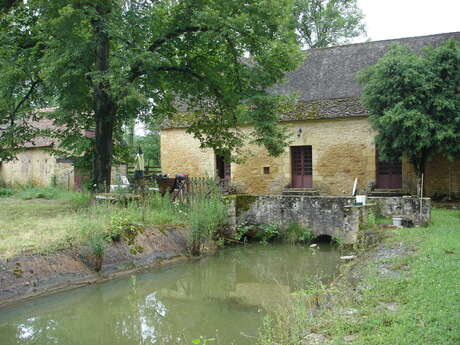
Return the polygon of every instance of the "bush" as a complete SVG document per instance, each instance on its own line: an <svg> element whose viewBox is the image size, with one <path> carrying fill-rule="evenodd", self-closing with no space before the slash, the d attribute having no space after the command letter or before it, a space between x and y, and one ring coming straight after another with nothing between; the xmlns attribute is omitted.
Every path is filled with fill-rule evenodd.
<svg viewBox="0 0 460 345"><path fill-rule="evenodd" d="M210 198L197 201L191 208L189 215L189 220L191 227L191 231L189 239L189 247L192 255L200 255L202 244L209 240L216 239L219 232L225 223L227 215L227 207L219 196L211 196Z"/></svg>
<svg viewBox="0 0 460 345"><path fill-rule="evenodd" d="M291 222L290 222L286 228L283 238L288 242L293 244L298 243L306 243L311 241L314 237L313 232L309 228L302 226L299 222L295 221Z"/></svg>
<svg viewBox="0 0 460 345"><path fill-rule="evenodd" d="M259 235L260 238L262 243L266 243L280 236L278 225L274 224L267 224L262 226L262 231Z"/></svg>
<svg viewBox="0 0 460 345"><path fill-rule="evenodd" d="M81 219L81 224L80 231L83 239L86 239L87 244L95 258L95 265L94 269L97 271L100 271L105 250L108 246L110 242L109 237L108 239L106 228L102 222L95 222L93 218L92 220L89 216L86 220Z"/></svg>
<svg viewBox="0 0 460 345"><path fill-rule="evenodd" d="M9 197L13 195L14 193L12 189L4 187L0 187L0 197Z"/></svg>
<svg viewBox="0 0 460 345"><path fill-rule="evenodd" d="M29 186L23 188L16 193L17 197L23 200L40 199L56 199L59 193L59 189L52 187L39 187Z"/></svg>

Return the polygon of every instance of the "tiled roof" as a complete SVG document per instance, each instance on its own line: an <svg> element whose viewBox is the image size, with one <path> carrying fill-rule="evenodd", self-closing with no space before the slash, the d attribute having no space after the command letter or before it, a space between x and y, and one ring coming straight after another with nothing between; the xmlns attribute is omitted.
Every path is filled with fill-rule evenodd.
<svg viewBox="0 0 460 345"><path fill-rule="evenodd" d="M312 49L305 52L307 56L303 65L294 71L287 73L284 82L269 90L276 94L298 94L300 102L353 97L361 96L362 87L356 79L357 72L375 64L388 50L391 45L396 43L406 45L415 51L419 51L428 45L437 46L446 40L452 38L460 42L460 32L442 34L369 42L326 48Z"/></svg>
<svg viewBox="0 0 460 345"><path fill-rule="evenodd" d="M361 104L359 98L360 97L350 97L348 98L343 98L320 100L304 102L299 102L294 111L287 113L281 115L281 120L284 121L305 120L318 119L326 119L350 117L367 116L367 112Z"/></svg>
<svg viewBox="0 0 460 345"><path fill-rule="evenodd" d="M437 46L446 40L452 38L460 42L460 32L431 35L353 44L326 48L312 49L305 52L307 56L302 66L295 70L286 74L285 81L270 89L269 92L287 95L295 94L299 96L299 103L293 112L286 114L282 114L282 120L296 120L334 118L360 116L367 116L366 111L359 102L362 88L356 78L357 72L376 63L386 52L391 45L397 43L406 45L417 51L429 45ZM190 122L190 115L181 114L163 123L162 128L186 128Z"/></svg>

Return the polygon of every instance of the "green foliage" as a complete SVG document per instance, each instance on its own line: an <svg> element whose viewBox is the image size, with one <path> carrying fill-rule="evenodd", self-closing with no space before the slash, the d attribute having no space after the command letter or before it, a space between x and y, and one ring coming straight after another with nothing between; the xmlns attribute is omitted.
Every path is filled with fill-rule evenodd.
<svg viewBox="0 0 460 345"><path fill-rule="evenodd" d="M17 1L0 15L0 128L0 158L12 159L23 143L38 135L57 136L69 151L94 154L95 179L98 185L107 181L112 158L122 147L122 128L137 118L147 122L153 119L157 123L185 109L193 114L190 130L201 142L202 146L231 152L240 147L246 138L236 127L248 119L257 127L256 141L266 146L270 153L278 154L284 136L278 128L274 114L270 114L270 122L260 115L264 104L273 104L274 97L265 91L282 79L285 73L296 68L302 59L291 22L293 0L266 1L262 0L150 1L71 1L28 0ZM34 107L57 106L57 111L46 115L56 120L56 124L65 126L65 130L43 132L27 124L37 118ZM94 127L98 128L95 140L82 137L82 130Z"/></svg>
<svg viewBox="0 0 460 345"><path fill-rule="evenodd" d="M366 33L365 26L363 22L364 16L358 5L357 0L295 0L293 14L296 22L298 41L309 48L319 48L348 43L351 38L354 38Z"/></svg>
<svg viewBox="0 0 460 345"><path fill-rule="evenodd" d="M27 186L16 193L17 197L23 200L38 199L55 199L59 196L59 192L56 188L52 187L43 187Z"/></svg>
<svg viewBox="0 0 460 345"><path fill-rule="evenodd" d="M151 165L158 166L160 165L160 136L158 131L148 132L145 136L139 136L135 137L134 144L135 148L140 145L144 153L144 158L147 165Z"/></svg>
<svg viewBox="0 0 460 345"><path fill-rule="evenodd" d="M413 164L418 177L423 173L426 161L438 154L445 154L451 159L460 149L460 98L457 93L460 88L459 70L460 66L460 44L453 40L448 40L437 48L427 47L420 56L413 52L406 46L395 45L373 66L360 73L359 77L364 86L362 101L369 113L369 120L378 133L376 140L380 157L384 160L391 161L399 160L403 157L408 157Z"/></svg>
<svg viewBox="0 0 460 345"><path fill-rule="evenodd" d="M192 205L188 215L191 228L189 240L189 247L192 255L199 255L201 247L207 241L215 239L225 223L227 216L227 207L221 198L216 195L214 195L209 198L200 200Z"/></svg>
<svg viewBox="0 0 460 345"><path fill-rule="evenodd" d="M369 212L368 215L368 217L367 222L369 227L372 228L376 225L377 225L377 220L375 214L373 212Z"/></svg>
<svg viewBox="0 0 460 345"><path fill-rule="evenodd" d="M216 340L216 338L209 338L201 337L197 339L194 339L190 342L195 345L205 345Z"/></svg>
<svg viewBox="0 0 460 345"><path fill-rule="evenodd" d="M250 224L239 224L236 228L234 239L238 241L245 241L247 238L248 233L253 231L254 230L254 226Z"/></svg>
<svg viewBox="0 0 460 345"><path fill-rule="evenodd" d="M144 233L144 225L136 221L139 215L127 208L128 209L117 209L115 213L111 215L110 224L109 236L112 241L119 241L123 238L130 247L130 252L133 254L137 254L143 252L143 247L136 243L136 238L138 234Z"/></svg>
<svg viewBox="0 0 460 345"><path fill-rule="evenodd" d="M9 197L13 195L14 193L14 191L10 188L4 187L0 187L0 197Z"/></svg>
<svg viewBox="0 0 460 345"><path fill-rule="evenodd" d="M279 237L280 233L279 228L279 226L275 224L266 224L261 227L262 232L258 235L260 238L261 242L266 244L267 243L272 240Z"/></svg>
<svg viewBox="0 0 460 345"><path fill-rule="evenodd" d="M295 300L280 312L275 313L267 319L262 328L258 344L274 344L293 345L305 342L305 336L311 333L324 335L330 344L345 344L344 338L353 335L353 344L363 345L372 344L386 344L417 345L432 344L453 345L458 343L458 326L459 321L458 308L458 284L460 273L458 262L460 255L460 243L457 238L460 227L458 220L460 211L433 209L433 224L426 228L400 229L390 231L382 246L390 250L384 256L375 258L353 267L353 277L360 279L357 285L350 279L340 279L330 286L308 284ZM401 249L401 255L391 256L390 251L395 248ZM327 296L326 304L316 298L317 294Z"/></svg>
<svg viewBox="0 0 460 345"><path fill-rule="evenodd" d="M283 235L284 239L288 242L293 244L298 243L307 243L311 241L314 237L312 230L303 226L297 221L291 221L287 226Z"/></svg>
<svg viewBox="0 0 460 345"><path fill-rule="evenodd" d="M40 186L27 185L14 189L7 189L11 191L10 197L13 195L17 198L24 200L40 199L55 200L61 200L69 202L75 209L84 208L88 206L90 202L91 197L90 193L69 191L62 189L58 187L48 187Z"/></svg>

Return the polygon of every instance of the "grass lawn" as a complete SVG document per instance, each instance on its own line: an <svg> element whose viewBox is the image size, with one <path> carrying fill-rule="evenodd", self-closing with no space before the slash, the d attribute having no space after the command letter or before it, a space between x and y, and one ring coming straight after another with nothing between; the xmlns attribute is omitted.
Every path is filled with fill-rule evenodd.
<svg viewBox="0 0 460 345"><path fill-rule="evenodd" d="M68 200L56 199L51 200L43 199L38 199L24 200L12 197L0 198L0 257L5 258L11 257L25 251L31 250L35 252L49 252L61 248L68 247L80 237L80 216L77 212L72 202Z"/></svg>
<svg viewBox="0 0 460 345"><path fill-rule="evenodd" d="M333 303L326 303L320 308L320 315L310 316L304 300L293 302L291 308L265 325L260 343L266 345L314 344L308 339L321 338L320 344L387 345L421 345L436 344L455 345L460 344L460 210L433 209L433 223L425 228L414 228L388 231L389 236L383 241L385 246L394 252L403 249L404 255L374 257L360 272L362 278L356 289L344 283L328 288L326 294L333 297ZM291 331L285 331L288 324Z"/></svg>
<svg viewBox="0 0 460 345"><path fill-rule="evenodd" d="M226 207L220 198L216 197L199 200L190 205L172 203L169 197L161 197L157 193L148 197L142 207L137 202L133 202L126 206L119 204L101 203L97 205L90 205L90 195L81 193L69 192L50 187L25 187L17 190L0 188L0 258L9 258L25 252L42 253L51 253L57 250L79 245L86 244L97 250L109 245L114 236L118 236L127 229L133 228L157 227L161 230L168 226L180 226L187 225L193 228L191 241L199 241L212 236L213 231L217 231L225 219L226 215Z"/></svg>

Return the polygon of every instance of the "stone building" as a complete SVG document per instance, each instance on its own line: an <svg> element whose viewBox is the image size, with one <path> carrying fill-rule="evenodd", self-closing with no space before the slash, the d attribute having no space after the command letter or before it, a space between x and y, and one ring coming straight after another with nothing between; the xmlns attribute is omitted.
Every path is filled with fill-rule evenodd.
<svg viewBox="0 0 460 345"><path fill-rule="evenodd" d="M284 83L274 87L273 92L280 94L299 94L299 111L294 115L284 117L281 122L291 133L290 147L279 157L271 157L263 147L247 145L252 153L242 164L226 163L211 150L199 149L199 142L189 135L182 124L165 126L161 132L161 166L164 173L187 173L191 176L216 176L230 180L238 192L256 194L276 194L288 191L314 192L324 195L350 195L354 179L358 177L358 188L361 193L379 193L414 194L416 189L415 175L411 165L407 161L391 164L379 161L374 142L375 133L368 120L366 111L360 103L361 87L356 79L356 73L366 67L375 64L393 43L405 44L417 51L428 45L437 46L450 37L460 41L460 32L363 43L309 50L303 65L296 70L287 74ZM440 155L429 162L426 168L425 191L430 196L460 197L460 153L452 163Z"/></svg>
<svg viewBox="0 0 460 345"><path fill-rule="evenodd" d="M71 159L57 156L53 154L52 150L57 148L59 144L57 140L49 137L38 137L33 140L26 143L21 151L16 155L16 159L8 162L0 162L0 183L13 186L24 185L49 186L54 184L70 190L75 189L79 190L83 188L90 175L90 171L87 169L75 167ZM49 129L56 130L57 127L53 125L52 121L44 117L33 125L36 129L44 130ZM126 165L115 166L112 170L112 180L115 181L117 175L126 175L127 171ZM42 115L54 111L53 107L39 110ZM87 131L85 135L91 137L94 133Z"/></svg>

